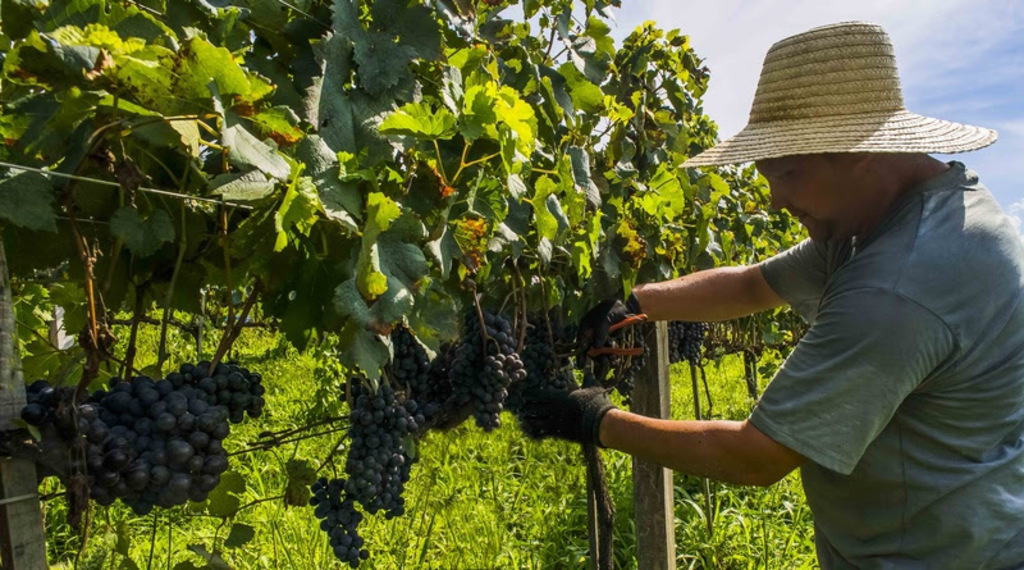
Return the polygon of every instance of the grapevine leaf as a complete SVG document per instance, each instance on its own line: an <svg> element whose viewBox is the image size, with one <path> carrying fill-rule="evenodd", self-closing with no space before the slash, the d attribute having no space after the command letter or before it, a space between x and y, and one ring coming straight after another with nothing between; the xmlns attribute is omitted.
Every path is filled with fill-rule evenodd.
<svg viewBox="0 0 1024 570"><path fill-rule="evenodd" d="M315 125L324 142L335 151L356 151L355 132L352 105L346 88L351 70L350 62L352 51L351 43L345 38L339 35L328 35L327 38L314 46L314 51L321 67L321 75L313 80L313 84L307 91L304 115L307 121Z"/></svg>
<svg viewBox="0 0 1024 570"><path fill-rule="evenodd" d="M174 120L168 122L169 126L177 132L180 136L182 143L192 156L196 158L200 158L200 135L197 121L193 120Z"/></svg>
<svg viewBox="0 0 1024 570"><path fill-rule="evenodd" d="M495 111L496 99L484 86L478 85L469 88L465 93L463 109L460 124L460 133L468 140L474 140L488 134L488 128L492 129L497 121L497 115Z"/></svg>
<svg viewBox="0 0 1024 570"><path fill-rule="evenodd" d="M604 100L604 94L598 86L590 82L573 64L567 63L561 66L558 71L565 78L570 96L575 107L586 113L597 113L603 108Z"/></svg>
<svg viewBox="0 0 1024 570"><path fill-rule="evenodd" d="M380 126L380 132L384 134L404 135L426 140L449 139L455 134L456 118L446 108L441 108L436 111L432 110L430 105L423 103L408 103L389 115L384 120Z"/></svg>
<svg viewBox="0 0 1024 570"><path fill-rule="evenodd" d="M272 194L275 188L274 181L268 180L266 175L257 169L243 174L226 174L216 177L210 182L213 189L211 193L230 201L254 201L262 199Z"/></svg>
<svg viewBox="0 0 1024 570"><path fill-rule="evenodd" d="M222 557L219 551L215 549L213 552L208 552L204 545L190 545L186 548L189 550L203 558L208 565L204 568L215 570L231 570L231 568Z"/></svg>
<svg viewBox="0 0 1024 570"><path fill-rule="evenodd" d="M535 187L535 192L533 198L534 213L538 235L541 238L548 240L554 239L557 235L559 231L559 222L547 206L547 201L549 197L553 195L557 188L553 181L546 175L537 180Z"/></svg>
<svg viewBox="0 0 1024 570"><path fill-rule="evenodd" d="M358 79L365 91L373 97L380 97L390 90L399 90L413 80L409 67L417 52L411 47L395 43L394 38L388 34L370 31L365 32L361 40L354 42L354 59L359 66Z"/></svg>
<svg viewBox="0 0 1024 570"><path fill-rule="evenodd" d="M547 195L545 202L545 206L548 211L557 222L557 234L564 237L565 233L569 228L569 221L565 213L557 196L553 193Z"/></svg>
<svg viewBox="0 0 1024 570"><path fill-rule="evenodd" d="M451 231L446 224L440 237L427 243L427 249L431 254L434 260L439 264L440 274L442 278L447 278L451 269L452 260L458 258L460 251Z"/></svg>
<svg viewBox="0 0 1024 570"><path fill-rule="evenodd" d="M367 234L373 232L377 234L387 230L390 226L401 214L400 206L392 200L380 192L374 192L369 194L367 201L367 213L368 225L366 230Z"/></svg>
<svg viewBox="0 0 1024 570"><path fill-rule="evenodd" d="M255 137L239 124L235 124L225 129L223 133L223 145L229 149L229 160L236 166L243 169L256 168L279 180L287 179L291 171L289 164L273 149Z"/></svg>
<svg viewBox="0 0 1024 570"><path fill-rule="evenodd" d="M316 472L307 459L290 459L286 464L286 473L288 480L285 492L284 503L290 506L303 506L308 505L310 495L310 491L309 487L317 480Z"/></svg>
<svg viewBox="0 0 1024 570"><path fill-rule="evenodd" d="M255 536L255 529L248 525L241 523L235 523L232 526L228 536L224 542L224 548L234 548L242 546L250 542Z"/></svg>
<svg viewBox="0 0 1024 570"><path fill-rule="evenodd" d="M571 162L573 178L577 186L581 187L584 191L588 204L595 209L600 208L601 202L600 189L598 188L591 175L589 154L582 147L576 146L571 146L568 150L568 154Z"/></svg>
<svg viewBox="0 0 1024 570"><path fill-rule="evenodd" d="M441 57L441 33L432 10L423 5L415 4L411 6L409 0L377 0L372 6L371 11L374 21L385 30L391 33L403 44L413 49L418 57L424 59L435 60Z"/></svg>
<svg viewBox="0 0 1024 570"><path fill-rule="evenodd" d="M110 229L112 234L123 241L124 245L139 257L146 257L156 252L164 244L174 240L176 233L173 223L168 213L161 209L154 210L147 218L143 218L135 208L127 206L121 208L112 215L110 222Z"/></svg>
<svg viewBox="0 0 1024 570"><path fill-rule="evenodd" d="M353 233L358 230L357 221L361 217L362 199L355 184L341 181L338 157L319 135L308 135L296 146L296 157L306 164L306 172L312 179L319 193L326 216Z"/></svg>
<svg viewBox="0 0 1024 570"><path fill-rule="evenodd" d="M54 190L49 180L43 175L31 172L23 172L0 181L0 218L18 226L34 230L56 232L55 215L53 210Z"/></svg>
<svg viewBox="0 0 1024 570"><path fill-rule="evenodd" d="M240 506L240 502L237 496L245 492L246 487L245 482L241 475L235 471L228 471L221 475L221 480L217 487L209 494L207 510L211 516L226 518L236 515Z"/></svg>
<svg viewBox="0 0 1024 570"><path fill-rule="evenodd" d="M339 334L339 339L343 348L339 353L338 358L346 367L362 370L371 381L380 378L380 370L390 359L390 354L388 349L378 336L362 327L357 323L350 321L344 326Z"/></svg>
<svg viewBox="0 0 1024 570"><path fill-rule="evenodd" d="M274 106L266 109L248 117L263 136L273 139L280 146L288 146L299 142L303 136L303 131L297 125L299 118L290 108L282 106Z"/></svg>
<svg viewBox="0 0 1024 570"><path fill-rule="evenodd" d="M360 293L355 281L354 277L342 283L335 289L334 298L335 309L343 319L347 319L362 327L369 327L373 319L373 314Z"/></svg>
<svg viewBox="0 0 1024 570"><path fill-rule="evenodd" d="M510 195L515 199L519 199L526 195L528 191L527 187L521 176L516 173L507 175L507 187Z"/></svg>
<svg viewBox="0 0 1024 570"><path fill-rule="evenodd" d="M517 149L526 156L530 156L533 151L537 128L537 121L533 108L519 97L518 93L510 87L503 86L498 93L499 102L495 109L495 113L498 119L508 126L517 136Z"/></svg>
<svg viewBox="0 0 1024 570"><path fill-rule="evenodd" d="M297 234L308 236L320 213L323 209L316 187L308 177L298 177L289 187L280 206L275 215L275 228L277 232L277 238L275 244L275 251L281 251L288 244L290 236Z"/></svg>
<svg viewBox="0 0 1024 570"><path fill-rule="evenodd" d="M210 96L210 82L215 83L217 92L223 97L232 98L251 103L258 101L273 91L273 86L265 80L245 70L227 48L215 46L199 36L195 36L182 45L181 54L185 59L185 65L176 66L177 74L177 87L186 93L200 98Z"/></svg>

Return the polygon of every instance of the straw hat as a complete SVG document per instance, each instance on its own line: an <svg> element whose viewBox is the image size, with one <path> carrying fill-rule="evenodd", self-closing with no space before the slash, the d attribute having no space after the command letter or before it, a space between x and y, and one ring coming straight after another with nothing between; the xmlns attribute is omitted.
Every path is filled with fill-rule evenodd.
<svg viewBox="0 0 1024 570"><path fill-rule="evenodd" d="M735 164L788 155L845 152L913 153L954 153L979 149L993 143L998 136L994 130L955 123L919 115L905 110L892 44L888 36L880 26L864 22L846 22L816 28L780 41L773 45L766 55L747 126L737 134L685 162L684 167Z"/></svg>

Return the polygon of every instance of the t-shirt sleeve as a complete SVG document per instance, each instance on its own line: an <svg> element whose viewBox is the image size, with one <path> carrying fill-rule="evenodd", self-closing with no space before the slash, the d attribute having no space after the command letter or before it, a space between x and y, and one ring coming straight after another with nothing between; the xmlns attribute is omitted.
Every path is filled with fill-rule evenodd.
<svg viewBox="0 0 1024 570"><path fill-rule="evenodd" d="M827 249L826 245L806 239L795 246L760 263L762 274L771 288L781 297L802 317L808 322L814 322L820 299L824 290L827 278Z"/></svg>
<svg viewBox="0 0 1024 570"><path fill-rule="evenodd" d="M749 420L766 435L824 467L843 474L851 473L869 445L883 430L907 396L956 352L956 342L948 326L932 312L891 290L864 289L839 294L831 298L770 383Z"/></svg>

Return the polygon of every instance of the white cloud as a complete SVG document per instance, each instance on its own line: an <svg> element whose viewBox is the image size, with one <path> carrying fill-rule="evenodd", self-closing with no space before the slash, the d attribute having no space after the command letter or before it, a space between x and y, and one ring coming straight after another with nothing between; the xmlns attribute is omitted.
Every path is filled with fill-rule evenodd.
<svg viewBox="0 0 1024 570"><path fill-rule="evenodd" d="M705 1L655 0L632 3L627 0L617 15L619 24L614 34L621 39L643 20L653 20L663 29L679 28L691 37L691 44L711 69L712 79L704 99L706 112L719 124L723 138L738 132L746 122L764 55L775 41L819 25L848 20L867 20L883 25L893 40L909 110L954 121L988 126L1000 130L1001 140L994 146L962 160L1003 189L990 186L1004 207L1022 202L1024 194L1019 167L1024 151L1024 54L1024 3L1020 0L728 0Z"/></svg>

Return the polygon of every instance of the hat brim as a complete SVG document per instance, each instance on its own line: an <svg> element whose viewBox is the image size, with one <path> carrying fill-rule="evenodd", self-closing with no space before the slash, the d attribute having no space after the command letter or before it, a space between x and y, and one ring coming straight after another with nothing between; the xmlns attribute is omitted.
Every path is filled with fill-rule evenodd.
<svg viewBox="0 0 1024 570"><path fill-rule="evenodd" d="M881 114L865 114L834 116L818 119L813 118L748 125L736 135L687 160L682 167L692 167L737 164L792 155L853 152L898 153L957 153L980 149L995 142L998 136L995 130L931 118L903 110Z"/></svg>

